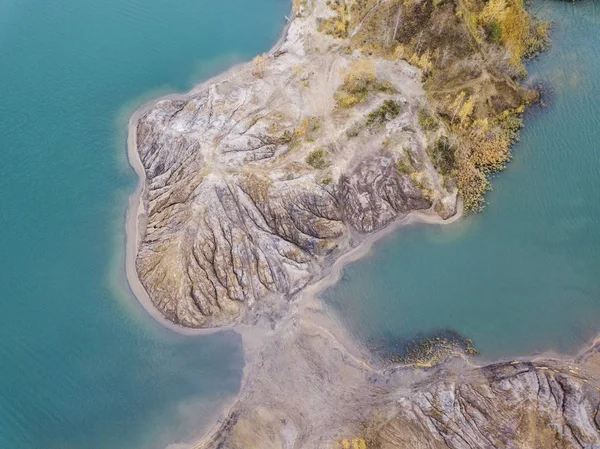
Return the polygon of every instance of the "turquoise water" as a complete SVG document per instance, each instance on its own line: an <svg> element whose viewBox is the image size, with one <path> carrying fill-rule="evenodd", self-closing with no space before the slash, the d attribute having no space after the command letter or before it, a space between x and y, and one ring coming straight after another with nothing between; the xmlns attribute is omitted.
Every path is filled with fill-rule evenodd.
<svg viewBox="0 0 600 449"><path fill-rule="evenodd" d="M134 190L136 179L125 157L125 127L128 114L144 99L165 91L189 89L194 81L269 48L277 38L289 7L287 0L85 0L56 2L43 0L0 0L0 287L0 449L82 449L159 448L176 441L215 418L216 410L238 391L243 367L241 341L233 332L201 338L182 337L165 330L148 318L128 291L123 278L124 218L128 194Z"/></svg>
<svg viewBox="0 0 600 449"><path fill-rule="evenodd" d="M506 171L496 177L485 212L448 226L406 226L378 242L370 255L346 268L341 282L322 294L332 316L344 323L359 340L389 341L451 328L472 339L485 358L524 355L549 349L574 351L600 331L600 53L600 3L592 1L572 3L548 1L534 1L533 9L554 22L553 48L528 66L533 82L542 81L554 89L546 98L547 108L532 112L527 116L520 143L514 147L514 159Z"/></svg>

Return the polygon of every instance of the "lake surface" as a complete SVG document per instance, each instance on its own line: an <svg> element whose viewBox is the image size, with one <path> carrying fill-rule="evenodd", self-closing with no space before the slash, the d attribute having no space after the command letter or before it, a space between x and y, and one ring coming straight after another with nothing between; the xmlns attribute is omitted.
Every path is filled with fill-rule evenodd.
<svg viewBox="0 0 600 449"><path fill-rule="evenodd" d="M124 217L128 194L134 190L136 179L127 164L124 143L127 117L144 100L172 90L186 90L196 81L267 49L275 41L289 7L288 0L85 0L62 2L35 0L0 0L0 257L0 448L23 449L154 449L189 438L210 422L239 388L243 366L241 341L236 334L226 333L205 337L184 337L163 329L146 315L128 291L124 278ZM360 339L387 339L452 328L473 339L485 357L516 355L552 348L571 351L596 334L600 326L600 191L599 186L600 94L600 6L590 0L575 4L537 0L534 7L555 22L554 47L529 67L532 77L554 87L547 109L530 114L512 163L495 181L486 212L450 226L408 226L379 242L371 255L345 269L344 280L323 294L330 312Z"/></svg>
<svg viewBox="0 0 600 449"><path fill-rule="evenodd" d="M197 338L179 336L162 328L146 315L129 292L124 279L124 221L127 197L135 189L136 177L127 164L125 146L127 117L142 101L168 91L189 89L195 81L268 49L276 40L289 7L288 0L84 0L59 2L43 0L0 0L0 316L0 449L102 449L159 448L190 436L216 417L219 410L239 389L243 366L241 340L233 332Z"/></svg>
<svg viewBox="0 0 600 449"><path fill-rule="evenodd" d="M450 328L472 339L484 358L525 355L544 350L574 351L600 332L600 3L591 0L574 3L535 0L532 9L554 22L553 47L528 66L533 83L541 81L554 90L546 95L547 108L527 114L521 140L514 148L514 158L507 170L495 177L485 212L446 226L406 226L378 242L369 255L345 268L342 281L321 294L329 311L360 340L391 341L395 339L408 339Z"/></svg>

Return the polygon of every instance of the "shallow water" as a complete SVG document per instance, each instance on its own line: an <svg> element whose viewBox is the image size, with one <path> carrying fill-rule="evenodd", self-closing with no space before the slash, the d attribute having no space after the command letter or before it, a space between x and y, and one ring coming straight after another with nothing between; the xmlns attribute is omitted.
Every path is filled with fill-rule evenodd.
<svg viewBox="0 0 600 449"><path fill-rule="evenodd" d="M341 282L325 291L322 296L331 314L361 340L390 341L451 328L472 339L484 358L516 356L545 350L574 351L600 331L600 53L600 4L591 0L574 3L537 0L532 9L554 22L553 47L528 67L533 83L542 81L554 91L545 96L549 107L528 113L520 142L514 147L514 158L506 171L496 177L485 212L446 226L417 225L405 227L379 241L369 256L345 268Z"/></svg>
<svg viewBox="0 0 600 449"><path fill-rule="evenodd" d="M169 91L186 89L199 79L270 48L280 32L289 6L287 0L86 0L55 2L37 0L0 0L0 285L0 448L21 449L80 449L159 448L188 436L216 417L219 408L238 391L243 367L241 341L233 332L196 338L178 336L151 321L130 294L124 281L124 218L128 194L134 190L136 179L125 158L126 118L142 100Z"/></svg>

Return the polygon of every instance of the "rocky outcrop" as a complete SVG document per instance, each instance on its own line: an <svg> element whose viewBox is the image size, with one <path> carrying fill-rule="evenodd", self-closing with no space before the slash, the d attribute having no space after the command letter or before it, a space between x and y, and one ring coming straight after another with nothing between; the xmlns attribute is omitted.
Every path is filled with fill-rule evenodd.
<svg viewBox="0 0 600 449"><path fill-rule="evenodd" d="M575 360L540 359L532 362L505 362L482 367L473 367L458 358L440 367L420 371L409 367L376 370L354 358L325 331L305 321L300 321L292 330L287 330L263 352L238 402L226 419L200 447L227 449L279 448L312 449L364 448L373 449L411 448L434 449L545 448L600 448L600 420L597 415L600 400L597 362L591 364L589 359Z"/></svg>
<svg viewBox="0 0 600 449"><path fill-rule="evenodd" d="M337 194L337 198L347 223L355 229L364 232L371 232L380 229L398 217L399 212L406 213L407 211L425 209L431 206L431 202L423 197L423 192L415 186L409 176L401 176L398 172L391 157L387 156L378 156L360 162L351 174L341 176Z"/></svg>
<svg viewBox="0 0 600 449"><path fill-rule="evenodd" d="M211 327L243 322L276 321L287 310L290 299L306 285L323 276L332 261L362 240L362 234L376 231L412 211L421 210L447 217L455 213L456 192L445 188L426 151L433 137L421 129L417 112L427 107L419 70L400 60L369 58L365 86L355 107L340 107L334 98L348 76L355 76L353 63L365 57L342 51L339 40L318 31L320 19L332 13L325 1L317 0L292 22L283 42L273 54L237 68L186 95L166 98L144 110L135 124L135 144L147 178L143 196L142 234L136 263L138 275L153 303L170 321L191 327ZM396 168L400 159L403 163L410 170ZM391 106L391 114L381 105Z"/></svg>

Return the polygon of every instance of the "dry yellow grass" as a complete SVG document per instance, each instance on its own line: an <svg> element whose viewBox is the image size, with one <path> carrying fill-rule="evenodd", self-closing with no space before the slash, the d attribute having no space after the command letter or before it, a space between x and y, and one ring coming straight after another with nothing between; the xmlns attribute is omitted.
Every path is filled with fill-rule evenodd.
<svg viewBox="0 0 600 449"><path fill-rule="evenodd" d="M376 91L383 92L393 92L393 86L387 81L376 78L375 66L373 60L368 58L361 58L352 61L349 65L343 72L343 83L333 96L339 108L351 108L361 103L366 99L370 92Z"/></svg>
<svg viewBox="0 0 600 449"><path fill-rule="evenodd" d="M365 439L361 438L355 438L347 439L348 438L341 440L337 446L340 449L368 449L367 443L366 443Z"/></svg>
<svg viewBox="0 0 600 449"><path fill-rule="evenodd" d="M303 8L307 6L307 0L292 0L292 10L294 13L295 14L299 14Z"/></svg>
<svg viewBox="0 0 600 449"><path fill-rule="evenodd" d="M265 75L266 65L268 60L268 56L264 53L253 58L252 63L252 74L256 77L261 78Z"/></svg>

